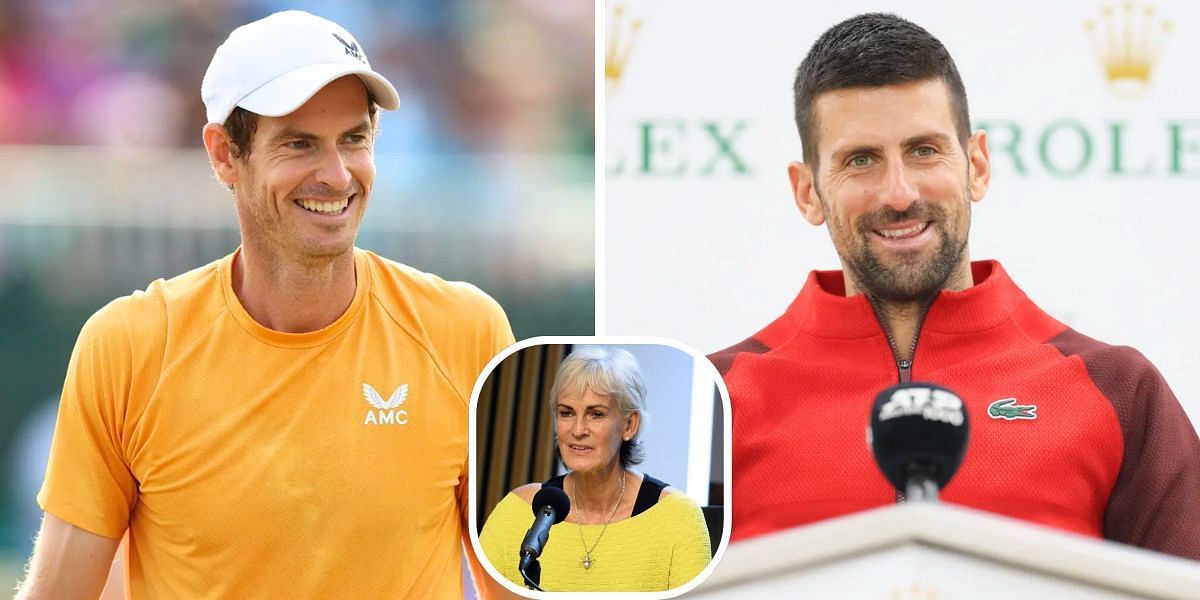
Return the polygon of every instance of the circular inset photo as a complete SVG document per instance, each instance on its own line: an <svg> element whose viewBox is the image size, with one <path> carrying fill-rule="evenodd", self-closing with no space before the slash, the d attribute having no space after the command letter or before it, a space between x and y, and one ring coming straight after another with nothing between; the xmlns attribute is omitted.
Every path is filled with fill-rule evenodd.
<svg viewBox="0 0 1200 600"><path fill-rule="evenodd" d="M657 597L672 597L693 588L711 570L729 532L728 396L716 371L706 358L667 339L573 337L528 339L496 357L477 383L472 404L472 541L488 572L507 587L520 592L664 592Z"/></svg>

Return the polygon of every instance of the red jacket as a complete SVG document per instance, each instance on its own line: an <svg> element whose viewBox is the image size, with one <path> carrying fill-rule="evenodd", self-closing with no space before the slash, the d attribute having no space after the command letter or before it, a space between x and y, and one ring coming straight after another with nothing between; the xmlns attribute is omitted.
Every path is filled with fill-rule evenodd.
<svg viewBox="0 0 1200 600"><path fill-rule="evenodd" d="M970 417L970 437L964 462L941 496L946 501L1200 560L1200 443L1190 421L1158 371L1135 349L1107 345L1078 333L1047 315L1027 298L996 261L971 263L976 285L962 292L942 291L927 311L911 363L911 380L943 384L963 397ZM879 472L865 438L871 405L878 391L899 381L901 372L882 328L864 294L846 298L841 271L813 272L787 312L749 339L709 357L727 381L733 409L733 541L896 502L896 491Z"/></svg>

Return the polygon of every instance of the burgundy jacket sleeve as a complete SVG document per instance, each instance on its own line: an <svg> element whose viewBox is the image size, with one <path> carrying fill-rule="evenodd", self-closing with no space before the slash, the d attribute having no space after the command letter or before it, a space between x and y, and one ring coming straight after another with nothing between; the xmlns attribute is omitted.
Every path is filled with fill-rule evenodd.
<svg viewBox="0 0 1200 600"><path fill-rule="evenodd" d="M1110 496L1104 524L1105 536L1110 539L1200 561L1200 440L1189 418L1157 369L1142 355L1132 348L1108 346L1068 329L1055 340L1055 345L1066 355L1078 355L1083 361L1093 382L1115 407L1123 437L1123 460L1117 481Z"/></svg>

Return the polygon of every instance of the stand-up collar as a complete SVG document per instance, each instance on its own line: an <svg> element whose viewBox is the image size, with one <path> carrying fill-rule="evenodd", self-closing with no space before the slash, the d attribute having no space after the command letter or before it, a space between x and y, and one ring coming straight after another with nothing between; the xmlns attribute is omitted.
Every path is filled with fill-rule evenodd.
<svg viewBox="0 0 1200 600"><path fill-rule="evenodd" d="M990 260L971 262L974 286L962 291L942 291L931 306L924 320L923 329L945 333L962 333L987 329L995 326L1007 319L1020 304L1027 301L1025 294L1015 285L998 262ZM811 271L800 293L787 310L787 315L802 330L817 337L853 339L881 335L881 327L865 295L845 296L845 281L843 271Z"/></svg>
<svg viewBox="0 0 1200 600"><path fill-rule="evenodd" d="M1018 288L997 260L971 262L972 274L975 285L963 291L943 291L931 306L922 329L944 333L963 333L990 329L1009 319L1017 308L1029 300L1022 290Z"/></svg>

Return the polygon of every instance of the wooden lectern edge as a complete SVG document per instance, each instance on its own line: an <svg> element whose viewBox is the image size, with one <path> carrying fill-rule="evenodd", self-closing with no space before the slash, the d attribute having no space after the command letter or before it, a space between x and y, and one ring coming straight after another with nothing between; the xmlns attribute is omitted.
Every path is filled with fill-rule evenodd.
<svg viewBox="0 0 1200 600"><path fill-rule="evenodd" d="M914 543L974 556L1063 579L1078 581L1137 595L1184 599L1195 598L1200 585L1200 563L1119 543L1082 536L991 513L948 504L911 503L876 509L731 544L716 570L696 591L714 590L745 580L797 569L811 568L856 554L863 554L908 543Z"/></svg>

